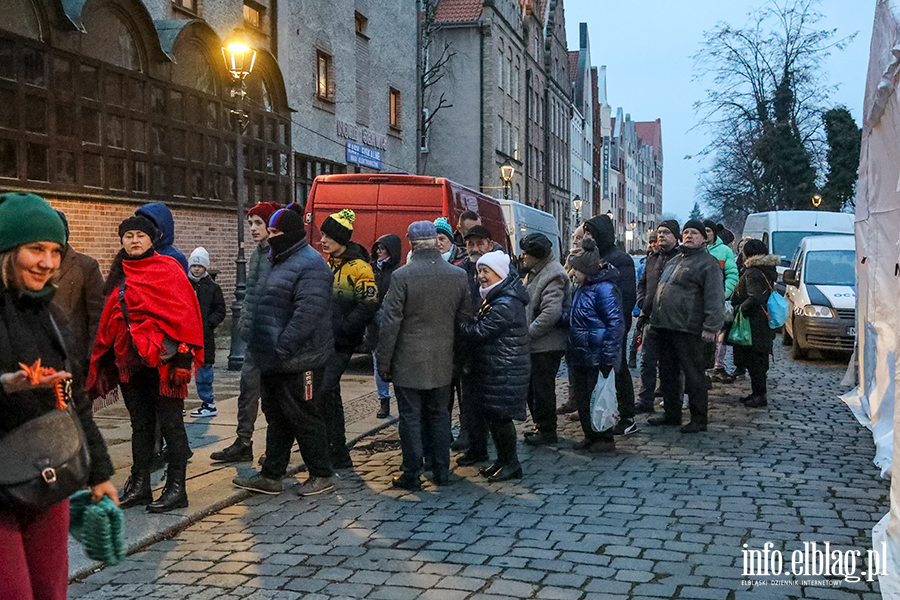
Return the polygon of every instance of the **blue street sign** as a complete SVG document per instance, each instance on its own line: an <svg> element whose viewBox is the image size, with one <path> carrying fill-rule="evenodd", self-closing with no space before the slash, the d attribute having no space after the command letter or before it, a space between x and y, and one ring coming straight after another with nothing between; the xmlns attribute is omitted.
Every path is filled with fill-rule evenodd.
<svg viewBox="0 0 900 600"><path fill-rule="evenodd" d="M351 142L346 142L346 155L347 161L356 164L378 170L382 169L382 156L381 151L359 144Z"/></svg>

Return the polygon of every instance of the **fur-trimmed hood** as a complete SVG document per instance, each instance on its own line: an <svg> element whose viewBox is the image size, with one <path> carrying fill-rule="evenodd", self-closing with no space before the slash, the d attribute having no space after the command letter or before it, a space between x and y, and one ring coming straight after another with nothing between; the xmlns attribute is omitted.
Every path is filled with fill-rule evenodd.
<svg viewBox="0 0 900 600"><path fill-rule="evenodd" d="M779 265L781 260L780 256L772 254L763 254L761 255L756 255L745 259L744 266L745 268L750 267L763 267L768 266L775 267Z"/></svg>

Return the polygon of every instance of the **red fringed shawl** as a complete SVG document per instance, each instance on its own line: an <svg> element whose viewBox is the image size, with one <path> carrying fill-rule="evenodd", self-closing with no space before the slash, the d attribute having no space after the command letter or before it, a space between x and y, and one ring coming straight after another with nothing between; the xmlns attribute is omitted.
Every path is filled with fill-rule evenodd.
<svg viewBox="0 0 900 600"><path fill-rule="evenodd" d="M122 382L128 382L132 374L145 366L160 369L160 395L182 399L187 396L190 371L185 374L168 363L160 360L164 335L173 339L192 353L194 370L203 364L203 332L200 309L196 295L181 265L172 257L155 254L143 259L122 261L125 277L125 301L131 325L130 335L120 306L119 289L114 289L106 300L93 349L87 386L92 398L104 396ZM115 360L110 360L110 350Z"/></svg>

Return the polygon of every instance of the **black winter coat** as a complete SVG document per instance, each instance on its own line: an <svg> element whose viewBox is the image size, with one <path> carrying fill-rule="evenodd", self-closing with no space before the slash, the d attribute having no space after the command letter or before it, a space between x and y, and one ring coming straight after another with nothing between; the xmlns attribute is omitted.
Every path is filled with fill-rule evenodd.
<svg viewBox="0 0 900 600"><path fill-rule="evenodd" d="M262 285L254 313L249 345L255 363L264 372L300 372L324 367L334 350L333 329L331 322L331 302L333 274L322 256L303 239L271 259L273 265L266 282Z"/></svg>
<svg viewBox="0 0 900 600"><path fill-rule="evenodd" d="M373 245L371 256L372 256L371 264L373 271L377 288L377 297L379 304L382 302L390 286L391 277L394 271L400 266L402 249L400 238L394 234L386 234L378 239L375 245ZM376 244L381 244L387 250L390 257L387 262L379 266L375 249Z"/></svg>
<svg viewBox="0 0 900 600"><path fill-rule="evenodd" d="M482 409L492 419L507 419L524 420L526 416L526 402L530 378L530 355L526 309L529 297L520 279L513 274L490 291L472 322L462 324L460 333L463 342L471 353L471 380L477 382L476 389Z"/></svg>
<svg viewBox="0 0 900 600"><path fill-rule="evenodd" d="M709 254L705 247L689 248L682 246L679 254L670 260L663 271L654 299L653 310L650 320L651 327L679 331L699 336L704 332L717 333L722 330L724 323L724 285L723 272L717 260Z"/></svg>
<svg viewBox="0 0 900 600"><path fill-rule="evenodd" d="M611 264L618 270L620 280L618 284L621 293L623 316L629 320L636 303L637 296L634 263L631 257L616 246L614 228L611 220L605 215L598 215L584 222L585 231L590 234L596 242L600 257L600 261Z"/></svg>
<svg viewBox="0 0 900 600"><path fill-rule="evenodd" d="M772 343L776 333L769 327L768 320L765 310L768 299L777 277L776 266L780 264L780 257L776 255L758 255L745 259L744 270L734 291L731 300L735 310L740 310L750 321L753 351L768 354L772 353Z"/></svg>
<svg viewBox="0 0 900 600"><path fill-rule="evenodd" d="M653 302L662 273L669 260L680 253L680 245L676 244L671 250L665 252L658 248L647 257L642 275L637 285L637 305L646 319L650 317L653 309Z"/></svg>
<svg viewBox="0 0 900 600"><path fill-rule="evenodd" d="M211 365L215 363L215 355L216 351L214 330L224 321L226 314L226 305L222 291L219 285L214 282L211 276L207 275L197 282L191 279L191 283L197 296L200 309L203 328L204 346L204 365Z"/></svg>
<svg viewBox="0 0 900 600"><path fill-rule="evenodd" d="M105 443L93 419L92 403L84 391L84 369L78 362L83 359L72 353L66 319L58 308L50 305L50 297L39 299L18 296L0 288L0 373L12 373L20 370L19 362L30 365L40 358L43 366L63 370L68 367L73 375L73 407L84 432L90 456L89 485L96 485L109 479L114 471ZM39 389L7 394L0 385L0 438L22 424L57 408L55 395L52 389ZM63 337L62 345L51 321L51 314ZM72 357L67 366L67 355Z"/></svg>

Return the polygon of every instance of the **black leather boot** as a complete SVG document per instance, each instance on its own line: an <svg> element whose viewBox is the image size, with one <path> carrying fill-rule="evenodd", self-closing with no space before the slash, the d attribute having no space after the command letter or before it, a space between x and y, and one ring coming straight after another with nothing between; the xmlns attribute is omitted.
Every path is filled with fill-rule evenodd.
<svg viewBox="0 0 900 600"><path fill-rule="evenodd" d="M386 418L390 416L390 397L386 397L384 398L380 398L380 409L376 415L377 418L381 419Z"/></svg>
<svg viewBox="0 0 900 600"><path fill-rule="evenodd" d="M151 513L164 513L179 508L184 508L188 506L188 500L185 483L186 477L186 464L170 464L169 463L167 470L165 489L159 499L149 504L146 510Z"/></svg>
<svg viewBox="0 0 900 600"><path fill-rule="evenodd" d="M133 472L128 479L123 489L123 493L120 499L120 508L125 509L135 506L146 505L152 502L151 475L149 470Z"/></svg>
<svg viewBox="0 0 900 600"><path fill-rule="evenodd" d="M520 478L524 475L517 456L517 443L515 426L511 421L497 424L491 423L491 432L498 454L498 463L502 466L487 478L489 482L497 482Z"/></svg>

